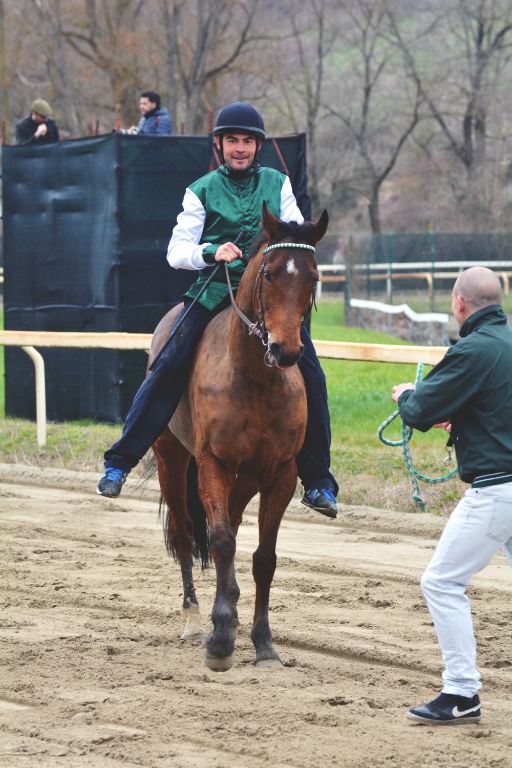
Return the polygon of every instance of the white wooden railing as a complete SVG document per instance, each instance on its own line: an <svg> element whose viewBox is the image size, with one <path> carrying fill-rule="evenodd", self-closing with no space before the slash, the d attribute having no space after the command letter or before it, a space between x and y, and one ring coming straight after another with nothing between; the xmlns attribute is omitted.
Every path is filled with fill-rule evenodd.
<svg viewBox="0 0 512 768"><path fill-rule="evenodd" d="M34 347L99 348L141 350L149 350L152 334L103 333L0 331L0 345L19 346L34 360L36 372L36 415L38 444L43 447L46 443L46 415L44 359ZM445 354L447 347L426 347L323 341L313 340L318 357L323 358L413 364L421 362L434 366Z"/></svg>
<svg viewBox="0 0 512 768"><path fill-rule="evenodd" d="M430 298L432 297L434 280L441 279L456 279L465 268L475 266L477 262L463 261L454 261L452 262L437 262L433 265L429 262L401 263L397 262L370 264L356 264L351 268L358 273L366 273L371 281L385 280L387 284L387 293L390 294L391 280L416 279L426 279ZM346 264L328 264L326 265L318 265L320 280L317 285L316 298L322 299L322 283L333 282L345 282ZM510 295L510 277L512 277L512 261L486 261L482 263L487 267L493 269L503 282L503 289L504 295ZM341 274L328 274L336 272ZM446 269L452 271L441 271Z"/></svg>

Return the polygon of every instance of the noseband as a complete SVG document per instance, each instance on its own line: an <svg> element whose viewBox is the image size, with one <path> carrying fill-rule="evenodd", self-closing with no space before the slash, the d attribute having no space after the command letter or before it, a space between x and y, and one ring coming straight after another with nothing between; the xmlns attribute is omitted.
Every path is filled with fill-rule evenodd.
<svg viewBox="0 0 512 768"><path fill-rule="evenodd" d="M267 247L263 251L263 258L255 280L254 291L253 296L255 305L257 300L257 310L258 323L252 323L247 317L238 307L235 301L229 276L228 265L225 261L225 268L227 284L229 289L231 304L236 313L249 328L249 335L256 335L267 348L264 361L268 367L272 367L269 362L270 352L270 347L269 334L265 327L264 314L261 297L262 287L262 282L266 265L266 256L268 252L279 248L300 249L309 250L315 253L316 251L315 247L307 244L283 243L279 243ZM314 302L314 287L311 299L306 315L310 312L311 307Z"/></svg>

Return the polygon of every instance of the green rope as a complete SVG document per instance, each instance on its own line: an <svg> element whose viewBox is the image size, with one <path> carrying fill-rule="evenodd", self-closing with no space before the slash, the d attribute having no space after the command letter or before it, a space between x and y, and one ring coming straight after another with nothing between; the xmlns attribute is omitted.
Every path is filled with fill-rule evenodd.
<svg viewBox="0 0 512 768"><path fill-rule="evenodd" d="M410 475L413 488L413 499L418 505L421 511L424 512L426 507L426 503L421 497L418 479L430 484L438 484L446 482L454 476L458 471L458 467L445 476L438 478L430 478L423 475L414 468L410 447L410 442L414 433L413 429L402 422L402 440L396 441L390 441L383 436L384 431L399 415L399 409L396 409L379 427L377 433L379 439L383 444L394 447L398 446L402 446L402 455ZM417 369L415 385L422 379L423 363L419 363ZM451 462L451 455L449 459Z"/></svg>

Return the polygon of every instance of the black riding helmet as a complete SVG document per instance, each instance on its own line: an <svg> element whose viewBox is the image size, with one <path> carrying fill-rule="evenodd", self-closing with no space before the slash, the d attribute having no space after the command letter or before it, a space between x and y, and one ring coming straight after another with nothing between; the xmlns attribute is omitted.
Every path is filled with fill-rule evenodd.
<svg viewBox="0 0 512 768"><path fill-rule="evenodd" d="M218 115L213 132L215 136L231 132L236 133L244 133L253 134L258 138L265 139L265 129L263 120L258 110L248 103L242 102L235 102L223 108ZM223 143L220 139L220 151L222 163L224 161L223 152ZM253 163L253 167L257 165L257 159L258 153L257 151Z"/></svg>

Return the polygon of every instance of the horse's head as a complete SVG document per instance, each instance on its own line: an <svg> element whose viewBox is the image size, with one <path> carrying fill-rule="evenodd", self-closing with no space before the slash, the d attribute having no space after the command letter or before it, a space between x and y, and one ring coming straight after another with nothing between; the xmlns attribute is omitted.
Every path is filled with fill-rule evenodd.
<svg viewBox="0 0 512 768"><path fill-rule="evenodd" d="M294 222L286 223L274 217L263 202L262 221L264 232L258 244L261 260L254 291L254 303L259 322L268 333L268 361L272 367L282 369L292 366L301 358L304 349L300 339L301 321L307 310L315 284L319 278L313 246L325 235L328 223L328 215L325 209L317 222L300 225Z"/></svg>

